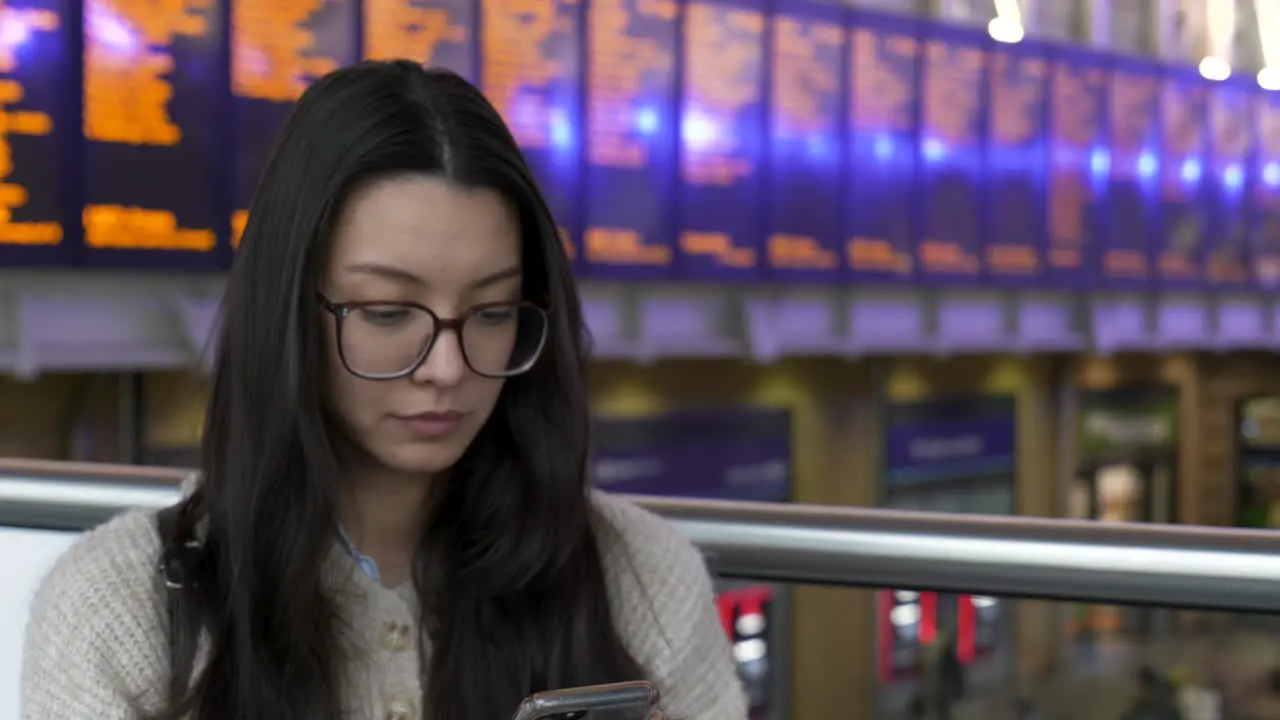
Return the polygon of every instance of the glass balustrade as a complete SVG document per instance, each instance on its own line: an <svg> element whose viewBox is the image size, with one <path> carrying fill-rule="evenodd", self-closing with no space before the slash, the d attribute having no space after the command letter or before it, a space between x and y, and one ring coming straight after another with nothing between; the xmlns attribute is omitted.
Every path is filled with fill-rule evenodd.
<svg viewBox="0 0 1280 720"><path fill-rule="evenodd" d="M1280 617L1257 613L1280 609L1280 535L1179 527L1102 525L1084 522L950 516L865 510L648 499L643 503L667 517L702 547L717 575L716 610L752 704L752 720L847 718L938 718L996 720L1119 720L1135 708L1178 708L1182 720L1280 718ZM164 505L174 500L180 472L152 469L2 461L0 467L0 610L24 622L12 623L0 651L0 720L17 719L17 684L27 603L40 578L81 531L127 507Z"/></svg>

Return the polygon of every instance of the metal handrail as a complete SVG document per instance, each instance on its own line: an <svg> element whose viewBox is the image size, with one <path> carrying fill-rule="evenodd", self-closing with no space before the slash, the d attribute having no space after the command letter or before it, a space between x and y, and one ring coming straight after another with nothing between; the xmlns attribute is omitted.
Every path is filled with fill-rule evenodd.
<svg viewBox="0 0 1280 720"><path fill-rule="evenodd" d="M636 497L635 502L665 517L705 552L714 570L722 576L849 586L915 588L997 595L1259 612L1280 612L1280 533L1179 526L920 513L872 509ZM0 525L83 530L129 508L166 506L178 498L177 484L188 471L118 466L0 460Z"/></svg>

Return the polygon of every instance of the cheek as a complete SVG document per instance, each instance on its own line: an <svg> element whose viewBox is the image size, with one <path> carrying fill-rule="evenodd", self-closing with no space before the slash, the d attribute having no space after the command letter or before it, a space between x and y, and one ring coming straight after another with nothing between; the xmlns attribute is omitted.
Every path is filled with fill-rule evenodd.
<svg viewBox="0 0 1280 720"><path fill-rule="evenodd" d="M346 426L349 432L361 433L364 426L368 424L368 417L376 408L379 386L384 384L360 379L346 371L338 355L335 345L330 341L326 377L326 393L330 407L340 422Z"/></svg>
<svg viewBox="0 0 1280 720"><path fill-rule="evenodd" d="M327 389L330 404L340 421L350 429L360 429L362 408L368 404L367 392L362 388L363 382L345 371L339 362L330 366L327 379L328 385Z"/></svg>

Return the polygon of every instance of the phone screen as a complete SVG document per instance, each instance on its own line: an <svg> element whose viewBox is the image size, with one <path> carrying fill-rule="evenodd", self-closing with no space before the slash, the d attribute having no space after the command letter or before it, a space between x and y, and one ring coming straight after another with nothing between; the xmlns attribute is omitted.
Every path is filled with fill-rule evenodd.
<svg viewBox="0 0 1280 720"><path fill-rule="evenodd" d="M648 720L656 708L658 696L656 688L650 682L637 681L563 689L539 693L526 698L512 720Z"/></svg>

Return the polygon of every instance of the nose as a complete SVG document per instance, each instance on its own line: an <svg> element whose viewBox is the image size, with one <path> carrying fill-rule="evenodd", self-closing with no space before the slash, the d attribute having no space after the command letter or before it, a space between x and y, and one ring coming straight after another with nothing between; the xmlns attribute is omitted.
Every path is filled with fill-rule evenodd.
<svg viewBox="0 0 1280 720"><path fill-rule="evenodd" d="M467 369L461 346L460 337L455 329L449 328L439 332L427 356L411 376L414 382L426 384L428 383L443 387L450 387L458 384L464 376Z"/></svg>

